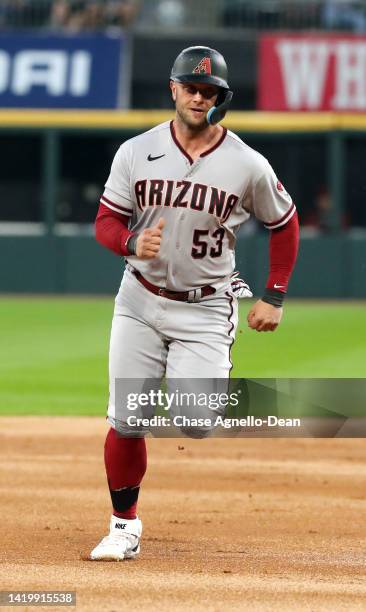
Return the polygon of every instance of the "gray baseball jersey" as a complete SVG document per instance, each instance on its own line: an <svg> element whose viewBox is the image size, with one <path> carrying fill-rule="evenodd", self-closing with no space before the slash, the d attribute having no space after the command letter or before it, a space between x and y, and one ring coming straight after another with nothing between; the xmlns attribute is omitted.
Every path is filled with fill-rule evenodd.
<svg viewBox="0 0 366 612"><path fill-rule="evenodd" d="M277 228L286 223L296 211L290 196L278 180L271 166L263 156L248 146L234 133L224 129L222 136L215 146L201 154L194 162L181 146L175 135L173 122L166 122L124 143L116 153L101 201L107 207L124 215L130 216L130 229L139 233L145 228L154 226L162 216L166 220L159 257L149 260L141 260L134 256L128 256L127 261L152 283L170 290L183 291L215 283L229 276L235 268L234 248L238 229L253 214L269 229Z"/></svg>

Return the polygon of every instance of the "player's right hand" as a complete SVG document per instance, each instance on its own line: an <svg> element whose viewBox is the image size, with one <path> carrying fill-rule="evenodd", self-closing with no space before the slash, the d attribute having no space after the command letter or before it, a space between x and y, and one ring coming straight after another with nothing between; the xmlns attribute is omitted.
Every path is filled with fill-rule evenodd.
<svg viewBox="0 0 366 612"><path fill-rule="evenodd" d="M162 233L165 223L165 219L161 217L158 222L154 227L150 228L145 228L138 238L136 242L136 256L141 259L149 259L156 258L159 254L162 237Z"/></svg>

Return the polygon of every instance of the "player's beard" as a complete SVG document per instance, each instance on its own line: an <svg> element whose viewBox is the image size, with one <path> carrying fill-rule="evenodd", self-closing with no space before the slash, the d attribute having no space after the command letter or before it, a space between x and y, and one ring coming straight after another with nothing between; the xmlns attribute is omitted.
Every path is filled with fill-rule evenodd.
<svg viewBox="0 0 366 612"><path fill-rule="evenodd" d="M208 113L204 112L203 111L202 118L195 120L191 117L189 110L185 111L184 109L180 108L177 103L176 108L177 114L181 122L190 130L197 133L203 131L208 127L208 123L206 118Z"/></svg>

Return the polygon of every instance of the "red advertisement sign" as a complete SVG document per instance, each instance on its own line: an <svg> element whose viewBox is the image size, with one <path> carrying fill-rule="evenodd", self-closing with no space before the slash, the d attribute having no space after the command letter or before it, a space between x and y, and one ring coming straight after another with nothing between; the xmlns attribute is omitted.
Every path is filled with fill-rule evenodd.
<svg viewBox="0 0 366 612"><path fill-rule="evenodd" d="M258 98L257 108L261 110L292 111L366 111L366 36L314 34L302 35L276 35L262 35L259 44Z"/></svg>

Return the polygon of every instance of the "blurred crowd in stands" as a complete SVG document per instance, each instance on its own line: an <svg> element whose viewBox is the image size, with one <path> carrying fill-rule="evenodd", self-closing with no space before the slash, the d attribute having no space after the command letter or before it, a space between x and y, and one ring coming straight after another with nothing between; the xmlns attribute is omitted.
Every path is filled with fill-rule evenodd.
<svg viewBox="0 0 366 612"><path fill-rule="evenodd" d="M261 30L266 29L282 29L297 30L312 29L352 31L358 33L366 31L366 0L0 0L0 28L3 30L35 28L45 28L55 31L68 31L73 32L102 30L111 27L127 28L131 26L178 28L182 27L206 29L212 27L248 28Z"/></svg>
<svg viewBox="0 0 366 612"><path fill-rule="evenodd" d="M313 29L362 32L366 30L366 0L266 0L262 2L254 0L226 0L221 17L223 26L238 27L254 26L258 29L285 29L294 30Z"/></svg>
<svg viewBox="0 0 366 612"><path fill-rule="evenodd" d="M139 11L141 2L137 0L0 0L0 25L1 29L28 28L45 28L55 31L68 31L73 32L101 30L110 27L127 27L134 22Z"/></svg>

